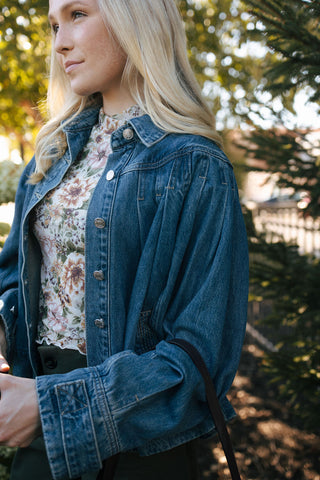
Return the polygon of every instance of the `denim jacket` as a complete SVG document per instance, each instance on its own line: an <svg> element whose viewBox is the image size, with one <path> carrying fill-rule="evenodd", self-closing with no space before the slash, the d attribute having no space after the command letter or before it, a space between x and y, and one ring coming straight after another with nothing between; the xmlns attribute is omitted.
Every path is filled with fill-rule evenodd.
<svg viewBox="0 0 320 480"><path fill-rule="evenodd" d="M31 211L49 191L58 185L69 167L85 146L98 116L98 109L90 108L81 113L76 120L65 125L68 147L62 158L55 162L44 179L36 185L27 184L28 177L35 167L34 158L26 167L17 190L15 216L10 234L0 256L0 311L5 325L8 344L8 359L15 375L35 377L43 432L53 478L74 477L100 468L103 460L119 452L135 450L144 456L169 449L200 436L215 433L215 428L207 406L203 381L188 355L178 347L166 341L174 338L186 339L199 349L212 375L226 420L235 415L226 395L237 369L245 331L248 281L248 263L246 234L232 166L224 154L215 143L201 136L167 133L155 126L148 115L135 118L112 134L112 152L94 192L87 212L85 254L85 296L87 367L63 375L39 376L39 360L35 343L40 283L41 252L30 225Z"/></svg>

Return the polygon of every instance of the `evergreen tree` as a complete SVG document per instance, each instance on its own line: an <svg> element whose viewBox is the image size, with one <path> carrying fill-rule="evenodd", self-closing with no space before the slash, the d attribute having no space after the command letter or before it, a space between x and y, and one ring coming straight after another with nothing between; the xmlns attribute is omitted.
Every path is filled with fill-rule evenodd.
<svg viewBox="0 0 320 480"><path fill-rule="evenodd" d="M314 218L320 217L320 139L316 140L309 129L302 129L290 130L284 126L267 129L258 128L251 134L245 149L249 158L254 158L255 162L246 169L252 171L265 172L269 175L269 179L276 182L279 189L291 189L293 197L296 193L304 193L309 200L303 211L304 216L310 215Z"/></svg>
<svg viewBox="0 0 320 480"><path fill-rule="evenodd" d="M286 95L291 99L289 94L294 95L300 89L306 86L310 87L313 91L310 96L311 101L320 101L320 27L320 4L318 0L275 0L246 0L247 4L252 8L251 12L264 24L265 28L266 43L271 49L278 54L278 60L272 68L268 68L266 74L268 81L267 89L274 95L281 95L284 101Z"/></svg>
<svg viewBox="0 0 320 480"><path fill-rule="evenodd" d="M269 112L274 113L272 99L281 98L283 110L273 116L276 126L269 130L258 128L249 137L245 147L248 153L261 162L254 168L277 176L278 187L290 187L295 191L308 191L311 201L305 214L320 218L320 176L319 145L310 140L310 131L294 128L290 130L282 123L286 117L286 108L292 110L294 95L303 88L309 93L309 100L320 106L320 6L318 1L306 0L245 0L252 9L252 13L264 26L263 35L268 46L275 52L276 60L271 68L266 67L266 83L263 89L270 94ZM303 418L306 426L316 429L320 428L319 410L320 390L320 306L319 295L320 261L316 258L299 254L297 246L288 245L283 242L266 243L264 235L258 235L251 227L250 234L251 268L251 301L272 300L272 313L263 320L278 334L278 351L265 356L265 365L278 385L280 391L290 402L297 414ZM265 112L266 104L259 106Z"/></svg>

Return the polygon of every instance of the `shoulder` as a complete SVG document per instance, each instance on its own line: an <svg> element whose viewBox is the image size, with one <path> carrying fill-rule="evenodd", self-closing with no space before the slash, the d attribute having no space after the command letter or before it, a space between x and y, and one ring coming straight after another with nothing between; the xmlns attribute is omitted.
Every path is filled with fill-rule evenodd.
<svg viewBox="0 0 320 480"><path fill-rule="evenodd" d="M187 154L193 157L198 157L200 156L204 158L220 160L229 164L229 160L223 151L213 140L199 135L189 134L177 134L169 133L163 140L162 146L165 150L174 152L178 155L182 155Z"/></svg>
<svg viewBox="0 0 320 480"><path fill-rule="evenodd" d="M216 178L221 177L221 172L226 171L226 175L233 174L233 168L228 158L221 148L211 139L197 135L189 134L177 134L169 133L157 144L149 148L145 155L149 162L160 165L171 164L175 175L179 175L179 171L184 178L187 175L191 180L197 177L211 177Z"/></svg>
<svg viewBox="0 0 320 480"><path fill-rule="evenodd" d="M152 158L154 162L158 160L162 162L169 159L198 158L206 158L212 160L221 161L231 165L228 159L223 151L213 140L199 135L180 133L173 133L163 130L154 124L148 115L145 115L131 120L130 123L145 148L143 148L144 154L148 157Z"/></svg>

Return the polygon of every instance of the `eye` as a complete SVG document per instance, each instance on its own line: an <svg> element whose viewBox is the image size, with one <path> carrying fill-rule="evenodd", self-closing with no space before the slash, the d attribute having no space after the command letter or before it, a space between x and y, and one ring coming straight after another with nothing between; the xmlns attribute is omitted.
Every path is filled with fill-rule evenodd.
<svg viewBox="0 0 320 480"><path fill-rule="evenodd" d="M84 12L80 11L73 11L72 14L72 18L75 19L85 16L87 15Z"/></svg>
<svg viewBox="0 0 320 480"><path fill-rule="evenodd" d="M51 29L54 35L56 35L59 29L59 25L57 24L52 24L51 27Z"/></svg>

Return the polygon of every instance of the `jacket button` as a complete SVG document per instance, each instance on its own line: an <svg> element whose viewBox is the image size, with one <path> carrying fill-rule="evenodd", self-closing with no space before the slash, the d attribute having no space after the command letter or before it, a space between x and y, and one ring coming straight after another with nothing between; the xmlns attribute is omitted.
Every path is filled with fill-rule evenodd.
<svg viewBox="0 0 320 480"><path fill-rule="evenodd" d="M94 221L95 226L100 229L106 228L105 227L106 225L104 219L100 218L96 218Z"/></svg>
<svg viewBox="0 0 320 480"><path fill-rule="evenodd" d="M123 138L126 140L131 140L133 138L134 134L133 130L130 128L126 128L123 132Z"/></svg>
<svg viewBox="0 0 320 480"><path fill-rule="evenodd" d="M49 357L44 360L44 362L45 366L49 369L55 369L57 366L57 360L51 357Z"/></svg>
<svg viewBox="0 0 320 480"><path fill-rule="evenodd" d="M97 280L104 280L104 276L103 271L99 270L100 271L95 271L93 274L94 278Z"/></svg>
<svg viewBox="0 0 320 480"><path fill-rule="evenodd" d="M96 319L94 322L95 326L96 326L101 329L103 329L105 325L105 321L104 323L103 319Z"/></svg>
<svg viewBox="0 0 320 480"><path fill-rule="evenodd" d="M109 170L106 175L106 179L109 181L110 181L114 178L115 174L113 170Z"/></svg>

